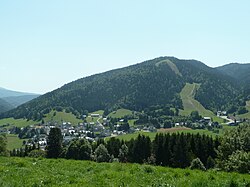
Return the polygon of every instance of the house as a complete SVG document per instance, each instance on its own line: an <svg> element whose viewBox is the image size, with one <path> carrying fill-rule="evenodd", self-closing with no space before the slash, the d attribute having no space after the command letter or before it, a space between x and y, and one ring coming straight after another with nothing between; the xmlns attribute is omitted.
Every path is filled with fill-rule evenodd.
<svg viewBox="0 0 250 187"><path fill-rule="evenodd" d="M91 114L91 117L100 117L100 114L93 114L95 113Z"/></svg>
<svg viewBox="0 0 250 187"><path fill-rule="evenodd" d="M225 111L217 111L217 115L218 117L221 116L226 116L227 114L227 112Z"/></svg>
<svg viewBox="0 0 250 187"><path fill-rule="evenodd" d="M211 117L205 117L203 118L205 122L210 122L211 121Z"/></svg>

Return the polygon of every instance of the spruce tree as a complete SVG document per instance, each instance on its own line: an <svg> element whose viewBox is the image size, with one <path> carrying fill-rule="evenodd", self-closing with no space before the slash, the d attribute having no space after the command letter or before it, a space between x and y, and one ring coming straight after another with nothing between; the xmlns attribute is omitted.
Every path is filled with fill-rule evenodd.
<svg viewBox="0 0 250 187"><path fill-rule="evenodd" d="M63 138L61 132L61 130L60 129L56 127L57 128L51 128L50 131L48 138L47 153L47 157L50 158L58 158L62 150L62 142Z"/></svg>

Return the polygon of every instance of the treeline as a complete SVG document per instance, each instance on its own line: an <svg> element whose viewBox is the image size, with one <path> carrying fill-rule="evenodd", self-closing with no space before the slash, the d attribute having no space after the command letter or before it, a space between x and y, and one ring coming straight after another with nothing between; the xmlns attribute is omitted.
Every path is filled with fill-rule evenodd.
<svg viewBox="0 0 250 187"><path fill-rule="evenodd" d="M192 159L199 158L204 165L208 168L214 167L214 160L217 156L216 151L220 143L218 138L214 139L206 135L195 134L183 134L185 133L177 134L157 134L153 141L147 136L139 134L137 138L126 141L120 140L113 137L106 141L101 139L94 143L92 143L84 139L75 139L68 145L62 145L62 138L60 134L60 129L52 129L53 136L49 136L49 141L47 149L47 158L61 158L81 160L93 160L99 162L111 162L115 160L122 162L139 163L145 163L173 167L185 168L190 166ZM35 147L31 146L30 148L25 148L18 152L16 150L12 152L11 156L25 156L34 155L34 151L41 156L41 152L37 151Z"/></svg>
<svg viewBox="0 0 250 187"><path fill-rule="evenodd" d="M55 128L51 129L48 139L48 145L45 151L39 149L41 148L35 145L27 146L23 149L15 149L9 153L12 156L18 156L23 157L27 156L34 157L60 158L82 160L92 160L98 162L115 162L113 161L136 163L144 163L172 167L198 169L207 170L205 169L215 168L227 171L234 171L244 173L250 173L250 143L249 139L250 135L250 124L246 123L224 134L224 136L220 139L213 139L211 136L196 134L157 134L153 142L149 137L139 134L137 138L125 141L113 137L106 141L100 139L96 142L90 142L85 139L76 139L67 144L63 144L63 139L59 128ZM8 152L6 148L7 142L6 137L0 135L0 156L7 156Z"/></svg>

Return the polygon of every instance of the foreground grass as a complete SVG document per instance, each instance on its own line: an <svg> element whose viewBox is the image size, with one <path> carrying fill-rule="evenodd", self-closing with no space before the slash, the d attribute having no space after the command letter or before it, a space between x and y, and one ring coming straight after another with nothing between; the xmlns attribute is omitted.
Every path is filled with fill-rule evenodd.
<svg viewBox="0 0 250 187"><path fill-rule="evenodd" d="M98 163L86 161L81 161L58 159L57 160L51 159L11 158L0 157L0 186L4 187L7 186L115 186L178 186L176 187L195 186L199 187L210 186L216 187L231 186L250 186L250 176L236 173L229 173L213 171L208 171L204 172L196 170L182 169L176 169L144 165L132 164L110 163Z"/></svg>

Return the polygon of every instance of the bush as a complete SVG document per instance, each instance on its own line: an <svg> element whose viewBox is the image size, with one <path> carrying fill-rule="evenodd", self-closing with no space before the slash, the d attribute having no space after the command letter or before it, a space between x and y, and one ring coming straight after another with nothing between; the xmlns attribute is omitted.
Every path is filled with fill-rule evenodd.
<svg viewBox="0 0 250 187"><path fill-rule="evenodd" d="M192 160L191 164L190 169L198 169L204 171L206 170L206 169L204 165L199 158L195 158L197 159Z"/></svg>
<svg viewBox="0 0 250 187"><path fill-rule="evenodd" d="M42 158L46 157L46 152L42 150L32 150L28 155L29 157L38 158L42 157Z"/></svg>
<svg viewBox="0 0 250 187"><path fill-rule="evenodd" d="M218 148L218 159L217 161L218 167L224 170L229 171L237 171L243 173L249 172L250 171L249 167L250 163L249 161L250 157L250 124L243 124L245 125L241 125L234 129L225 133L222 139L221 144Z"/></svg>
<svg viewBox="0 0 250 187"><path fill-rule="evenodd" d="M7 139L5 135L0 135L0 156L9 156L9 153L7 149Z"/></svg>
<svg viewBox="0 0 250 187"><path fill-rule="evenodd" d="M229 156L229 158L225 165L225 168L223 168L227 171L234 171L242 173L250 173L250 152L238 151L236 151L236 152Z"/></svg>
<svg viewBox="0 0 250 187"><path fill-rule="evenodd" d="M106 148L103 144L100 144L96 149L94 155L94 160L97 162L109 162L111 157L110 156L107 149Z"/></svg>

